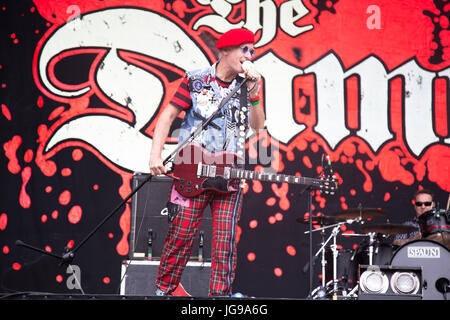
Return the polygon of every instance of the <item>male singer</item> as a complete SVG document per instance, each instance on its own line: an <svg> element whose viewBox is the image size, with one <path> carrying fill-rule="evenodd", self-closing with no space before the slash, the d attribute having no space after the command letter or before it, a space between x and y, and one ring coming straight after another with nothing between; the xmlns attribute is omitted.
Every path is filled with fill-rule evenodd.
<svg viewBox="0 0 450 320"><path fill-rule="evenodd" d="M214 152L226 150L236 152L244 148L246 132L249 126L256 131L264 128L265 115L262 107L259 103L259 92L261 77L254 68L243 68L242 63L251 60L254 54L254 33L245 29L232 29L222 35L218 40L216 45L219 50L219 61L204 69L187 72L185 77L173 98L161 114L155 129L150 157L150 171L152 175L163 174L167 172L162 159L161 152L172 123L181 111L186 111L179 135L179 143L188 137L193 129L212 114L225 96L243 80L238 74L243 73L248 80L221 110L220 116L214 119L200 135L196 141L209 151ZM169 214L174 218L170 222L161 258L158 274L156 278L156 295L169 295L177 288L184 268L190 257L194 239L201 221L205 207L209 204L211 208L213 223L212 262L211 279L209 289L209 296L227 296L232 294L231 288L235 273L236 261L236 230L242 207L242 190L236 180L237 191L230 194L220 194L209 190L195 197L183 198L173 187L170 195Z"/></svg>

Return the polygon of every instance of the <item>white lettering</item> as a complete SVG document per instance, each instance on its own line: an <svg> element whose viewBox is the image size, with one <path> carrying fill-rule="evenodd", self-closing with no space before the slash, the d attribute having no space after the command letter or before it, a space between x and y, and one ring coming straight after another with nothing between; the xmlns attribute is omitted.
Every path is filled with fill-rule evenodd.
<svg viewBox="0 0 450 320"><path fill-rule="evenodd" d="M409 258L440 258L440 248L438 247L408 247L407 256Z"/></svg>

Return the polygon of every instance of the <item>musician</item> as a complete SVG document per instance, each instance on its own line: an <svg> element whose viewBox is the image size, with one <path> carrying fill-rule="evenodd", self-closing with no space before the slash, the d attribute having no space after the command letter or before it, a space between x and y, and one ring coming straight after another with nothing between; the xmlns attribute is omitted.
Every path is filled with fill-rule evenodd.
<svg viewBox="0 0 450 320"><path fill-rule="evenodd" d="M196 141L209 151L214 152L226 150L237 152L240 137L245 137L249 125L255 132L264 128L265 114L259 102L260 74L252 68L245 71L242 66L243 62L251 60L254 54L254 33L245 29L232 29L222 35L218 40L216 46L219 51L219 60L211 66L204 69L187 72L174 97L161 114L155 129L150 157L150 171L153 176L168 172L162 161L162 149L173 121L182 111L186 112L182 122L179 137L179 143L188 137L191 132L200 123L209 117L217 108L221 100L243 79L238 74L243 74L249 79L221 110L221 116L214 119L198 137ZM161 257L158 275L156 279L156 295L169 295L177 288L184 268L190 257L192 246L206 206L210 205L213 219L212 268L209 295L227 296L231 294L231 286L235 276L236 256L236 229L240 216L242 204L242 190L236 180L237 191L229 194L219 194L209 190L195 197L185 199L173 187L168 205L170 219L168 231Z"/></svg>
<svg viewBox="0 0 450 320"><path fill-rule="evenodd" d="M415 213L415 217L413 220L407 221L404 224L416 227L418 229L408 234L400 234L396 235L393 241L392 245L400 246L410 241L423 238L420 230L420 226L418 222L418 218L423 214L431 210L435 206L434 197L434 193L430 190L426 189L422 189L415 192L413 198L413 202Z"/></svg>

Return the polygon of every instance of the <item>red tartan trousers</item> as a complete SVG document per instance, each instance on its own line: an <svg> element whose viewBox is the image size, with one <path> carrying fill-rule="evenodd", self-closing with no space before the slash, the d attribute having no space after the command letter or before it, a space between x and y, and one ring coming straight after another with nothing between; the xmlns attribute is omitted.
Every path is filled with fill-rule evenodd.
<svg viewBox="0 0 450 320"><path fill-rule="evenodd" d="M179 284L182 273L190 257L194 241L200 225L204 210L209 203L211 208L213 227L211 277L209 288L209 296L231 294L231 286L234 279L237 258L236 251L237 244L236 239L237 225L240 218L242 206L242 189L238 188L238 192L222 195L211 191L207 191L196 197L190 198L188 206L181 206L175 218L169 225L167 234L161 256L160 264L155 283L157 288L169 294L176 289Z"/></svg>

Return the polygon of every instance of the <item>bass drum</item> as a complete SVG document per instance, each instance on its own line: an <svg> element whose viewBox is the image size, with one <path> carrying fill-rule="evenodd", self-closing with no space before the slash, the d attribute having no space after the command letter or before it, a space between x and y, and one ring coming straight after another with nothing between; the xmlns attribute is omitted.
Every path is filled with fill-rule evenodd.
<svg viewBox="0 0 450 320"><path fill-rule="evenodd" d="M392 266L408 267L422 267L422 300L440 300L444 299L443 293L439 292L436 287L436 281L441 278L450 279L450 251L446 247L439 243L431 240L419 239L407 243L397 249L392 258L391 263Z"/></svg>

